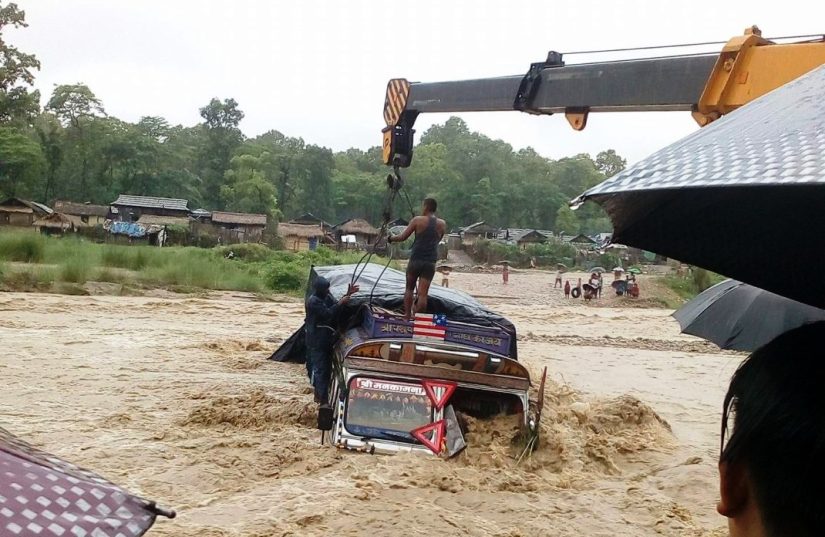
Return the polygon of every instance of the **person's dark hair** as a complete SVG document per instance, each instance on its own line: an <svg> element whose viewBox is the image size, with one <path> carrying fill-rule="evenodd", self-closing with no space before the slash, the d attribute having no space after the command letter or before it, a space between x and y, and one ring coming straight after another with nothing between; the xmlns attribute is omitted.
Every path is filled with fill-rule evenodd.
<svg viewBox="0 0 825 537"><path fill-rule="evenodd" d="M749 475L762 519L770 537L791 536L802 537L822 535L825 524L825 494L822 489L825 478L825 351L825 322L817 322L787 332L753 353L738 369L733 376L723 406L721 462L743 465ZM733 425L729 431L728 422L732 415ZM725 443L728 431L731 437Z"/></svg>
<svg viewBox="0 0 825 537"><path fill-rule="evenodd" d="M434 213L437 209L437 201L433 198L425 198L423 202L424 207L429 211Z"/></svg>

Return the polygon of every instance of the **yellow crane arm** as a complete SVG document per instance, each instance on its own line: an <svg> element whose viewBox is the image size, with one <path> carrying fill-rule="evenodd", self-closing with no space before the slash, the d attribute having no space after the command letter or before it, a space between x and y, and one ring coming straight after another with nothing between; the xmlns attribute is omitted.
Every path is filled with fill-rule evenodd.
<svg viewBox="0 0 825 537"><path fill-rule="evenodd" d="M574 130L584 130L590 112L689 110L700 127L825 63L825 37L780 44L764 38L755 25L726 43L719 54L702 54L566 65L558 52L550 52L546 61L531 64L528 74L471 80L413 84L404 79L393 79L388 82L384 107L383 160L388 166L407 167L411 164L415 121L420 113L484 111L520 111L535 114L563 113Z"/></svg>

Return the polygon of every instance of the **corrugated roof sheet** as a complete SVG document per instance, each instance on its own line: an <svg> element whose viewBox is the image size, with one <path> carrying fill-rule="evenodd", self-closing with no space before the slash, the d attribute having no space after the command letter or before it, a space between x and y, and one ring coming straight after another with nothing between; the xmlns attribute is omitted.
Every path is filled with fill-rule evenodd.
<svg viewBox="0 0 825 537"><path fill-rule="evenodd" d="M582 244L596 244L596 241L586 235L582 234L579 234L574 236L570 235L564 236L562 238L563 242L570 242Z"/></svg>
<svg viewBox="0 0 825 537"><path fill-rule="evenodd" d="M97 216L104 217L108 215L109 207L105 205L99 205L84 203L79 203L61 200L57 200L54 204L54 210L58 212L70 215L85 216Z"/></svg>
<svg viewBox="0 0 825 537"><path fill-rule="evenodd" d="M174 210L188 211L188 201L184 199L179 199L156 197L138 196L121 194L111 205L128 206L150 208L158 208Z"/></svg>
<svg viewBox="0 0 825 537"><path fill-rule="evenodd" d="M460 228L463 233L484 233L497 232L499 228L494 227L490 225L483 221L469 225L463 228Z"/></svg>
<svg viewBox="0 0 825 537"><path fill-rule="evenodd" d="M31 201L27 202L30 203L41 210L42 211L50 215L53 211L51 208L44 204L37 202Z"/></svg>
<svg viewBox="0 0 825 537"><path fill-rule="evenodd" d="M248 225L256 225L265 226L267 223L267 215L263 214L226 212L218 211L213 211L211 219L215 223L239 224Z"/></svg>
<svg viewBox="0 0 825 537"><path fill-rule="evenodd" d="M497 239L502 240L507 240L518 241L527 236L528 235L535 233L540 235L547 239L550 239L554 237L553 232L548 230L531 229L527 228L507 228L499 231L497 235Z"/></svg>

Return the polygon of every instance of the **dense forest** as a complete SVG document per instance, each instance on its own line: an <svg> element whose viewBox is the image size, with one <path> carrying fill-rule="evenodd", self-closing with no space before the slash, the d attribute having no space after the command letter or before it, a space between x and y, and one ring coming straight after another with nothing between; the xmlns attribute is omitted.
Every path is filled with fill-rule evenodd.
<svg viewBox="0 0 825 537"><path fill-rule="evenodd" d="M380 223L387 170L380 162L380 147L335 152L274 130L253 138L246 138L239 127L245 113L234 99L213 99L200 108L201 123L193 126L171 125L163 118L148 116L133 124L108 115L101 99L84 83L57 85L47 99L31 87L40 65L37 58L4 41L2 32L11 27L26 27L25 14L15 4L0 2L0 197L16 196L48 203L56 199L108 204L120 193L185 198L193 208L265 213L283 220L308 211L333 223L352 217L362 217L374 223ZM586 153L558 160L546 159L530 148L515 151L511 145L470 130L464 121L455 117L422 133L412 167L405 171L407 193L417 211L420 199L429 195L439 199L440 213L452 227L483 220L494 225L550 229L568 233L610 231L610 224L598 206L590 204L573 213L566 202L624 167L626 161L609 149L592 158ZM394 209L394 216L409 217L410 206L403 198Z"/></svg>

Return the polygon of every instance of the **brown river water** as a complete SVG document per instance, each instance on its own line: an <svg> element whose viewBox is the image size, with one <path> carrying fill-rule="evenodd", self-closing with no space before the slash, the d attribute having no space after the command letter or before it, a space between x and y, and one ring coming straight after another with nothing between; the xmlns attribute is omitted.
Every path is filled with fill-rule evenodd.
<svg viewBox="0 0 825 537"><path fill-rule="evenodd" d="M681 335L668 310L633 307L613 297L598 305L566 300L550 288L553 276L514 273L506 289L495 274L453 274L450 284L481 296L483 302L513 319L520 333L520 356L536 377L546 365L549 378L540 450L517 466L510 443L515 424L510 419L469 423L467 450L448 462L421 455L379 456L342 452L321 444L303 365L271 363L265 359L303 320L302 302L287 297L272 303L233 293L197 297L166 295L155 297L74 296L0 293L1 378L0 425L36 444L179 512L175 521L159 520L149 536L409 535L588 536L724 536L725 521L715 513L720 409L727 382L742 356L721 353L695 338Z"/></svg>

